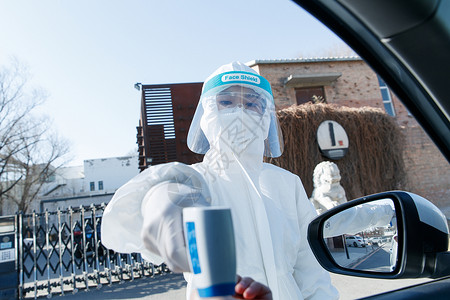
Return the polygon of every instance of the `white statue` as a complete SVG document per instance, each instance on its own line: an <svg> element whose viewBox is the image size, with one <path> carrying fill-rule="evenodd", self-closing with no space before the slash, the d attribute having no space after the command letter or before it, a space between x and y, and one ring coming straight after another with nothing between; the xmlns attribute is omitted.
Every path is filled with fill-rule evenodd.
<svg viewBox="0 0 450 300"><path fill-rule="evenodd" d="M313 177L314 190L310 199L314 206L318 214L320 214L334 207L347 201L344 189L340 184L340 180L341 178L338 166L334 162L325 161L318 164L314 170Z"/></svg>

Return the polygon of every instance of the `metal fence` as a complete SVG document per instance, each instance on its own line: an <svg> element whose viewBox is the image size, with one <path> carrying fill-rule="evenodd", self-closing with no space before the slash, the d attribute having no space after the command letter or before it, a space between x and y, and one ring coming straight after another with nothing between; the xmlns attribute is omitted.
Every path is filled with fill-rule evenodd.
<svg viewBox="0 0 450 300"><path fill-rule="evenodd" d="M105 205L101 204L50 212L26 214L18 214L18 259L19 281L19 299L34 298L45 296L49 298L55 294L75 293L81 289L99 288L105 284L111 284L141 277L152 276L170 272L165 265L156 266L142 259L141 254L121 254L105 248L101 242L101 233L100 229L102 216Z"/></svg>

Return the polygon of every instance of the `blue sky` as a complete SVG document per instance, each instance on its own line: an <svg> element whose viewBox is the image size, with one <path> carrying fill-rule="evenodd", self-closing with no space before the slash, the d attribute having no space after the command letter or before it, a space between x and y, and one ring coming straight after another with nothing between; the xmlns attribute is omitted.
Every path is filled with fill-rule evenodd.
<svg viewBox="0 0 450 300"><path fill-rule="evenodd" d="M174 0L162 1L144 0L50 1L0 0L0 65L7 65L12 56L27 65L33 75L32 84L44 88L50 96L43 108L52 119L57 131L71 142L72 155L76 158L71 164L81 164L84 159L100 158L127 155L136 148L136 128L139 119L140 93L133 88L134 83L154 84L202 81L219 66L235 60L246 62L257 59L285 59L326 55L334 49L342 47L341 40L293 2L285 0L239 0L219 1L197 0L190 1Z"/></svg>

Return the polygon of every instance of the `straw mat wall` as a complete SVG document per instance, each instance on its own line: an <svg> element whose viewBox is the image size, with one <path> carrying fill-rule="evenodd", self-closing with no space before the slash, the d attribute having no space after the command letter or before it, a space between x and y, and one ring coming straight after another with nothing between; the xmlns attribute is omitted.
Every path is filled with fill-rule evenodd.
<svg viewBox="0 0 450 300"><path fill-rule="evenodd" d="M290 171L300 176L309 198L313 189L313 172L316 165L325 160L331 160L321 155L316 138L316 133L320 123L326 120L334 120L344 127L349 138L349 151L343 159L332 161L339 166L342 179L340 184L344 187L348 200L379 192L397 189L407 189L406 174L402 155L404 142L404 137L394 119L379 109L368 107L357 108L341 107L321 103L317 104L304 104L299 106L295 105L279 111L278 115L284 138L284 151L282 157L266 159L267 161Z"/></svg>

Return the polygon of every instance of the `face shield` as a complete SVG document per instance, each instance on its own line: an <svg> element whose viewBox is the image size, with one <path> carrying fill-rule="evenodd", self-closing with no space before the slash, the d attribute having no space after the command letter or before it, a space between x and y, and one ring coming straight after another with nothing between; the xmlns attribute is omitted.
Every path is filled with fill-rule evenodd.
<svg viewBox="0 0 450 300"><path fill-rule="evenodd" d="M277 157L281 155L283 150L283 142L280 128L275 112L275 106L269 82L249 67L241 63L233 63L222 67L207 79L204 84L201 97L188 133L188 147L195 153L204 154L221 138L227 148L231 148L234 153L247 150L251 147L259 147L265 157Z"/></svg>

